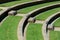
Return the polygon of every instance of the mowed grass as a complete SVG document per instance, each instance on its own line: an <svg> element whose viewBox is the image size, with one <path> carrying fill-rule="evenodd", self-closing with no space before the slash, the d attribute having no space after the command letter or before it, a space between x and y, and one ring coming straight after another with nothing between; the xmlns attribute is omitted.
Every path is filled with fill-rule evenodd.
<svg viewBox="0 0 60 40"><path fill-rule="evenodd" d="M0 11L2 10L1 8Z"/></svg>
<svg viewBox="0 0 60 40"><path fill-rule="evenodd" d="M56 27L60 27L60 18L58 18L54 23L53 25Z"/></svg>
<svg viewBox="0 0 60 40"><path fill-rule="evenodd" d="M50 40L60 40L60 31L50 31Z"/></svg>
<svg viewBox="0 0 60 40"><path fill-rule="evenodd" d="M17 11L17 12L21 14L25 14L30 12L41 7L47 6L53 4L60 3L60 1L56 1L54 2L50 2L37 5L24 8Z"/></svg>
<svg viewBox="0 0 60 40"><path fill-rule="evenodd" d="M42 24L30 23L27 29L26 36L26 40L43 40L42 31Z"/></svg>
<svg viewBox="0 0 60 40"><path fill-rule="evenodd" d="M9 16L2 24L0 27L0 40L18 40L17 37L17 30L18 24L22 17L14 16Z"/></svg>
<svg viewBox="0 0 60 40"><path fill-rule="evenodd" d="M2 7L7 7L11 6L22 3L31 1L33 0L18 0L14 1L1 4L0 5Z"/></svg>
<svg viewBox="0 0 60 40"><path fill-rule="evenodd" d="M39 20L45 20L50 16L60 11L60 7L56 8L55 8L44 12L39 14L39 15L36 16L36 19Z"/></svg>

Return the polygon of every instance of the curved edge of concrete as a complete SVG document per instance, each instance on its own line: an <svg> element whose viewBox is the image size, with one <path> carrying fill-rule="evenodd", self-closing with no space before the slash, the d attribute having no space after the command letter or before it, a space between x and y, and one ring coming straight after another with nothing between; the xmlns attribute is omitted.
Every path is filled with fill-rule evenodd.
<svg viewBox="0 0 60 40"><path fill-rule="evenodd" d="M32 14L29 13L26 17L23 18L19 24L19 28L18 31L20 31L21 38L22 38L24 31L25 26L28 22L27 21L30 17L37 15L36 12L41 11L39 12L43 12L44 9L44 11L50 9L49 8L53 7L51 8L55 7L54 8L58 6L59 7L60 7L60 3L58 3L58 4L50 6L44 7L43 7L40 9L36 11L30 13ZM13 8L9 8L7 9L2 12L2 16L7 16L9 11L14 10L16 9ZM0 17L1 19L1 15ZM23 38L22 40L24 40ZM34 14L35 14L36 15L34 15ZM47 9L47 8L48 8L48 9Z"/></svg>
<svg viewBox="0 0 60 40"><path fill-rule="evenodd" d="M22 20L21 19L18 25L18 30L17 31L18 39L20 40L24 40L24 31L23 31L25 27L28 22L27 21L29 17L27 16L29 15L27 15L23 17ZM20 37L21 37L21 38L20 39Z"/></svg>
<svg viewBox="0 0 60 40"><path fill-rule="evenodd" d="M42 27L42 34L44 38L44 40L49 40L49 35L47 31L46 32L47 28L46 30L46 25L47 25L45 21Z"/></svg>
<svg viewBox="0 0 60 40"><path fill-rule="evenodd" d="M42 28L43 29L42 32L45 40L49 40L48 25L50 25L53 21L56 20L58 17L60 17L60 12L55 13L56 13L47 18L44 23ZM51 22L50 21L51 21ZM50 23L49 23L50 22Z"/></svg>
<svg viewBox="0 0 60 40"><path fill-rule="evenodd" d="M24 8L30 6L36 5L40 3L45 3L47 1L31 1L33 2L28 2L15 5L10 7L6 9L1 12L0 13L0 23L1 21L2 20L7 16L9 11L14 10L16 10Z"/></svg>
<svg viewBox="0 0 60 40"><path fill-rule="evenodd" d="M47 24L47 26L53 22L55 20L60 17L60 12L58 12L54 14L49 17L45 20Z"/></svg>
<svg viewBox="0 0 60 40"><path fill-rule="evenodd" d="M28 13L27 17L26 21L27 20L34 15L38 15L34 13L37 12L37 11L45 9L48 10L45 8L54 7L54 6L57 7L57 6L60 7L60 3L57 4L49 5L50 6L40 8L40 9L35 10L29 13ZM24 30L24 28L21 29ZM44 10L44 11L45 11L46 10Z"/></svg>
<svg viewBox="0 0 60 40"><path fill-rule="evenodd" d="M47 3L47 1L41 0L39 1L32 1L23 3L17 4L13 6L9 7L12 9L17 10L27 7L40 4L45 3ZM48 0L48 2L49 2L49 1Z"/></svg>
<svg viewBox="0 0 60 40"><path fill-rule="evenodd" d="M0 13L0 18L1 20L5 18L7 16L9 11L13 10L17 10L23 8L34 5L41 3L39 4L47 2L45 1L31 1L33 2L28 2L20 4L18 4L14 6L10 7L6 9ZM38 11L37 9L36 14ZM42 8L41 8L42 10L44 9ZM35 13L34 10L33 13ZM49 8L49 7L48 6L48 8ZM41 10L40 9L40 11L41 11ZM3 18L2 17L3 15Z"/></svg>
<svg viewBox="0 0 60 40"><path fill-rule="evenodd" d="M46 6L36 9L28 13L30 17L33 17L41 13L54 8L60 7L60 3L55 3L57 4L53 4Z"/></svg>
<svg viewBox="0 0 60 40"><path fill-rule="evenodd" d="M9 8L6 9L0 12L0 23L8 14Z"/></svg>
<svg viewBox="0 0 60 40"><path fill-rule="evenodd" d="M57 6L60 7L60 3L57 4L49 5L49 6L43 7L39 9L39 10L37 9L37 11L36 10L32 11L32 12L28 13L28 15L25 16L22 21L22 19L19 25L20 25L19 27L22 27L20 28L22 33L21 34L24 35L24 29L25 29L25 27L28 22L27 20L29 19L30 17L32 17L33 15L38 15L34 13L40 10L46 9L47 10L46 8L50 8L51 6L52 8L55 7L56 8ZM46 33L46 28L44 29L44 33ZM46 26L47 24L45 25L44 23L44 26ZM48 40L47 38L46 40ZM44 11L45 11L45 10ZM21 25L20 24L21 24ZM23 36L24 37L24 36Z"/></svg>

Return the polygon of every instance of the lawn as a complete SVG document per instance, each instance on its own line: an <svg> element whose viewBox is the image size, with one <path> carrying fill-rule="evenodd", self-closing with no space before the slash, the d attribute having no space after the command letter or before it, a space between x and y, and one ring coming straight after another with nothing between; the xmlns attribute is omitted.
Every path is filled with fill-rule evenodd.
<svg viewBox="0 0 60 40"><path fill-rule="evenodd" d="M58 18L54 23L53 25L56 27L60 27L60 18Z"/></svg>
<svg viewBox="0 0 60 40"><path fill-rule="evenodd" d="M30 23L27 29L26 36L26 40L43 40L42 31L42 24Z"/></svg>
<svg viewBox="0 0 60 40"><path fill-rule="evenodd" d="M18 24L20 20L22 17L14 16L9 16L2 24L0 27L0 40L18 40L17 37L17 30Z"/></svg>
<svg viewBox="0 0 60 40"><path fill-rule="evenodd" d="M14 1L6 3L0 4L1 7L7 7L15 5L21 3L32 1L33 0L18 0Z"/></svg>
<svg viewBox="0 0 60 40"><path fill-rule="evenodd" d="M60 7L56 8L55 8L44 12L36 16L36 19L39 20L45 20L50 16L53 14L58 12L59 10L60 12Z"/></svg>
<svg viewBox="0 0 60 40"><path fill-rule="evenodd" d="M1 8L0 11L2 10Z"/></svg>
<svg viewBox="0 0 60 40"><path fill-rule="evenodd" d="M60 40L60 31L50 31L50 40Z"/></svg>
<svg viewBox="0 0 60 40"><path fill-rule="evenodd" d="M37 5L24 8L17 11L17 12L21 14L25 14L30 12L38 8L42 7L53 4L60 3L60 1L57 1L53 2L45 3Z"/></svg>

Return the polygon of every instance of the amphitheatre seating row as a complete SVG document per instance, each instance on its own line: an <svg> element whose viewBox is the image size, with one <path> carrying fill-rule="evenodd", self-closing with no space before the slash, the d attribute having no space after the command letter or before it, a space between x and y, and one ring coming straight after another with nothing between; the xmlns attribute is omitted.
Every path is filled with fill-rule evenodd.
<svg viewBox="0 0 60 40"><path fill-rule="evenodd" d="M49 25L55 20L60 17L60 12L58 12L54 14L51 16L47 18L49 19L46 19L47 25Z"/></svg>
<svg viewBox="0 0 60 40"><path fill-rule="evenodd" d="M48 18L46 21L46 23L44 26L45 29L45 25L46 25L46 29L47 28L47 24L48 26L49 28L48 27L48 29L53 30L53 25L51 25L50 24L48 25L48 24L48 20L50 22L52 19L52 23L56 18L60 17L60 12L58 12ZM50 21L50 19L51 19L51 20ZM50 25L50 26L50 28L49 26ZM45 31L46 30L44 30L44 31Z"/></svg>
<svg viewBox="0 0 60 40"><path fill-rule="evenodd" d="M33 17L38 14L35 13L38 12L39 10L36 11L36 10L29 13L28 13L28 15L26 15L21 21L19 25L20 25L20 28L23 31L19 33L23 34L21 36L24 35L24 30L27 23L28 23L28 20L30 17ZM40 10L44 10L45 11L44 9L46 9L46 12L47 10L50 10L46 8L51 8L52 9L52 8L56 8L57 6L60 7L60 4L52 5L53 6L44 7L41 9ZM51 8L51 7L53 7ZM43 11L42 12L43 12ZM35 15L34 14L35 14ZM22 21L23 20L23 21ZM21 24L21 25L20 24Z"/></svg>
<svg viewBox="0 0 60 40"><path fill-rule="evenodd" d="M39 14L48 10L60 7L60 3L56 3L58 4L53 4L46 6L45 6L41 8L39 8L28 13L30 15L32 16L30 17L33 17Z"/></svg>
<svg viewBox="0 0 60 40"><path fill-rule="evenodd" d="M21 26L20 30L21 28L21 35L22 33L21 37L22 36L24 35L24 31L25 27L28 22L28 20L30 17L34 17L40 13L54 8L60 7L60 3L56 3L58 4L55 4L43 7L33 11L29 13L27 14L29 15L27 15L22 19L20 23L21 23L21 24L20 28ZM5 10L1 13L5 15L3 15L4 17L7 16L9 11L14 10L18 10L19 8L18 7L20 6L15 6L17 7L11 7L6 10ZM0 20L1 18L3 16L0 16ZM46 24L48 25L50 21ZM20 5L21 7L23 6L21 5ZM26 7L25 5L24 7ZM29 3L28 2L28 4L29 4ZM54 18L53 17L53 19L54 19ZM20 25L20 24L19 23L19 25Z"/></svg>
<svg viewBox="0 0 60 40"><path fill-rule="evenodd" d="M58 13L60 12L56 13L46 19L43 25L43 29L42 27L43 31L41 32L46 33L42 36L44 36L45 39L45 37L49 39L47 33L48 35L48 30L54 30L54 28L52 24L51 23L55 20L60 17L60 13Z"/></svg>
<svg viewBox="0 0 60 40"><path fill-rule="evenodd" d="M58 18L57 19L53 21L52 25L54 26L54 30L50 30L50 35L49 33L50 37L49 35L50 40L59 40L60 38L59 39L60 35L59 36L60 32L60 28L59 30L60 26L60 17ZM57 29L55 31L55 28L59 28ZM54 36L54 37L53 38L53 36Z"/></svg>
<svg viewBox="0 0 60 40"><path fill-rule="evenodd" d="M53 9L49 10L48 10L45 12L43 12L36 16L36 20L39 20L44 21L50 16L54 14L59 11L60 11L60 7L56 8Z"/></svg>
<svg viewBox="0 0 60 40"><path fill-rule="evenodd" d="M0 12L0 23L8 14L9 9L6 9Z"/></svg>
<svg viewBox="0 0 60 40"><path fill-rule="evenodd" d="M55 4L55 5L52 5L52 6L50 5L51 6L44 7L33 11L29 13L28 14L25 18L24 22L22 22L23 24L22 26L27 23L27 21L30 17L33 17L38 14L37 13L38 11L41 11L42 12L42 11L49 10L48 8L51 8L51 9L55 7L56 8L56 7L60 7L60 4ZM25 27L22 28L23 31ZM51 8L51 7L53 7ZM46 9L44 10L44 9ZM23 32L24 32L24 31Z"/></svg>
<svg viewBox="0 0 60 40"><path fill-rule="evenodd" d="M11 9L17 10L20 9L27 7L36 5L46 3L50 2L48 1L30 1L32 2L27 2L19 4L12 6L11 5Z"/></svg>
<svg viewBox="0 0 60 40"><path fill-rule="evenodd" d="M7 16L9 11L12 10L13 6L12 8L9 8L3 11L2 13L4 17ZM23 22L24 26L26 21L27 22L26 20L30 17L28 17L30 14L31 13L29 13L25 20L24 24ZM31 15L32 14L36 12L32 12ZM59 7L59 4L56 5ZM55 5L51 7L57 6ZM44 10L42 8L40 10ZM38 12L39 10L35 11ZM48 6L47 8L49 8ZM35 14L35 15L36 15L37 14ZM2 16L1 17L2 19ZM24 29L24 28L23 27L23 29Z"/></svg>
<svg viewBox="0 0 60 40"><path fill-rule="evenodd" d="M25 7L30 6L41 3L45 3L45 1L34 1L32 2L28 2L20 4L18 4L14 6L10 7L5 10L4 9L1 13L0 11L0 21L1 21L7 16L9 11L13 10L17 10ZM29 6L29 4L30 4L30 5Z"/></svg>
<svg viewBox="0 0 60 40"><path fill-rule="evenodd" d="M0 6L7 7L15 5L19 3L20 4L25 2L26 3L30 2L29 3L38 1L37 0L36 1L32 0L17 0L15 1L6 3L0 4ZM41 1L40 3L45 0L38 0ZM50 1L44 1L46 2L50 2ZM51 3L52 2L54 1L51 1ZM40 2L36 2L38 3ZM12 4L11 5L11 3L12 3ZM9 4L10 4L10 5L9 6Z"/></svg>
<svg viewBox="0 0 60 40"><path fill-rule="evenodd" d="M7 8L7 10L4 10L1 14L4 14L5 17L6 17L8 12L12 10L16 10L22 7L23 8L22 5L25 7L27 7L27 6L31 6L31 5L27 5L27 4L30 4L30 3L26 3L26 5L25 4L21 4L13 7ZM36 4L38 2L39 3L39 1L36 2L31 2L31 3L35 3ZM46 1L42 1L42 2L40 1L42 3ZM3 18L1 19L2 20ZM34 5L34 4L33 4ZM24 5L25 5L25 6Z"/></svg>
<svg viewBox="0 0 60 40"><path fill-rule="evenodd" d="M56 1L52 2L49 2L36 5L27 7L22 9L17 10L17 13L20 14L27 14L32 11L39 8L46 6L53 4L55 4L60 3L60 1ZM27 11L25 11L26 9ZM29 9L30 10L28 10L28 9Z"/></svg>
<svg viewBox="0 0 60 40"><path fill-rule="evenodd" d="M4 2L6 3L1 2L3 3L0 2L0 6L3 7L7 7L15 5L19 3L21 3L33 1L34 0L11 0L13 1L9 0L8 1L10 2ZM6 0L6 1L7 1L8 0Z"/></svg>
<svg viewBox="0 0 60 40"><path fill-rule="evenodd" d="M53 25L51 24L53 21L60 17L60 12L58 12L54 14L46 19L44 24L42 25L47 28L45 29L47 33L48 28L49 29L54 29ZM52 25L52 27L51 28L47 26L51 25L50 26Z"/></svg>
<svg viewBox="0 0 60 40"><path fill-rule="evenodd" d="M29 13L28 12L28 17L33 17L37 15L38 13L37 13L39 10L39 14L41 12L46 10L44 9L49 10L48 8L49 8L53 7L51 8L56 7L60 4L56 5L54 5L46 7L41 8L33 11Z"/></svg>

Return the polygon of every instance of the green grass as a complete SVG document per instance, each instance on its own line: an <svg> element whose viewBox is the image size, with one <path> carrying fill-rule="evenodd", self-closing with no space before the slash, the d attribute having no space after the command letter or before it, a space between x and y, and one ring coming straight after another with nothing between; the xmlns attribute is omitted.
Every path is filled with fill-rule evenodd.
<svg viewBox="0 0 60 40"><path fill-rule="evenodd" d="M42 13L36 16L36 19L39 20L45 20L50 16L53 14L58 12L59 10L60 12L60 6L59 8L55 8Z"/></svg>
<svg viewBox="0 0 60 40"><path fill-rule="evenodd" d="M27 29L26 36L26 40L43 40L42 31L42 24L30 23Z"/></svg>
<svg viewBox="0 0 60 40"><path fill-rule="evenodd" d="M2 10L1 8L0 11Z"/></svg>
<svg viewBox="0 0 60 40"><path fill-rule="evenodd" d="M53 25L56 27L60 27L60 18L56 20Z"/></svg>
<svg viewBox="0 0 60 40"><path fill-rule="evenodd" d="M38 8L42 7L53 4L60 3L60 1L57 1L53 2L45 3L33 6L32 6L25 8L18 10L17 12L21 14L25 14L30 12Z"/></svg>
<svg viewBox="0 0 60 40"><path fill-rule="evenodd" d="M33 0L18 0L14 1L6 3L0 4L1 7L7 7L15 5L21 3L32 1Z"/></svg>
<svg viewBox="0 0 60 40"><path fill-rule="evenodd" d="M22 17L14 16L9 16L3 23L0 27L0 40L18 40L17 37L17 30L18 24L20 20Z"/></svg>
<svg viewBox="0 0 60 40"><path fill-rule="evenodd" d="M50 31L50 40L60 40L60 31Z"/></svg>

